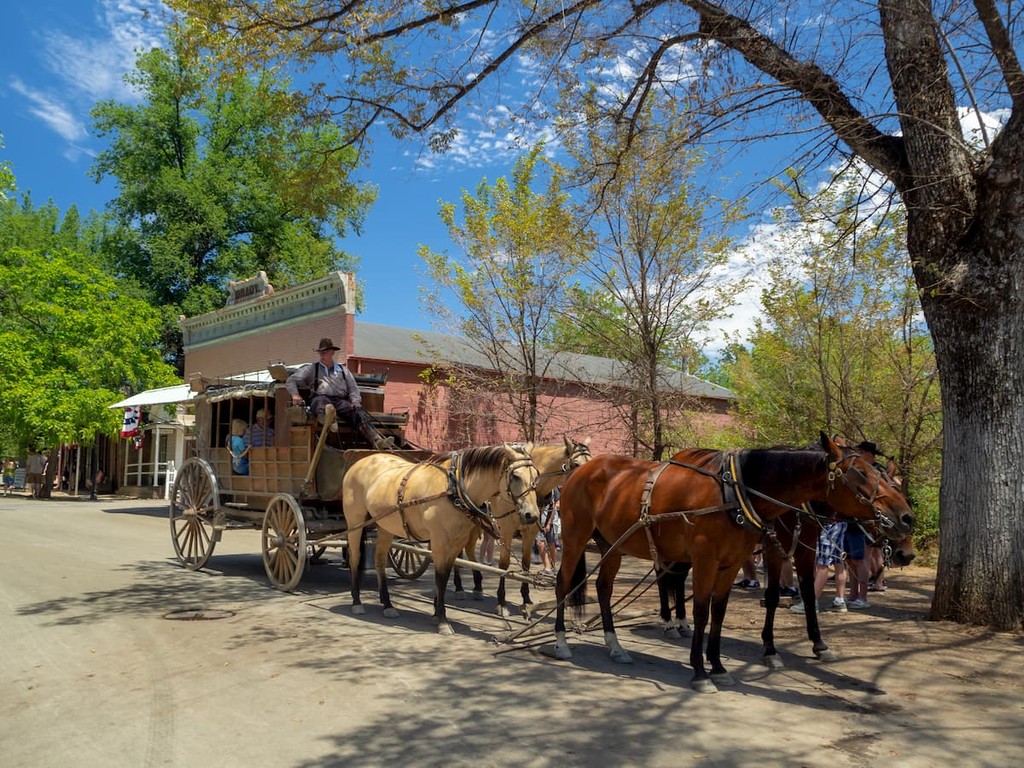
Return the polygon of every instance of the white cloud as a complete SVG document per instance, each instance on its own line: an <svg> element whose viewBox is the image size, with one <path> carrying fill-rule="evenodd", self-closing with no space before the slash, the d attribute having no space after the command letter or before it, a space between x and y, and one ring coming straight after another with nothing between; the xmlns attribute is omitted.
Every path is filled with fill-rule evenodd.
<svg viewBox="0 0 1024 768"><path fill-rule="evenodd" d="M107 98L125 100L134 98L135 94L123 80L124 74L134 68L137 52L164 44L161 21L165 8L160 0L98 0L97 22L102 34L79 36L60 30L48 31L43 34L43 54L47 67L62 79L72 92L85 97L91 102Z"/></svg>
<svg viewBox="0 0 1024 768"><path fill-rule="evenodd" d="M87 136L87 131L83 122L75 117L71 110L57 99L41 91L33 89L23 83L19 78L14 77L9 80L10 87L25 98L29 103L29 112L39 118L54 131L63 138L70 142L82 140Z"/></svg>

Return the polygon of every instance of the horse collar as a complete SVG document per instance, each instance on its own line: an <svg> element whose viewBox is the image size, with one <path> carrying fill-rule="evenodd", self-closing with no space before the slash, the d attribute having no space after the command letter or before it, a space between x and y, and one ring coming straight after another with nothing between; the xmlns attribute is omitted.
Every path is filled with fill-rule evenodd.
<svg viewBox="0 0 1024 768"><path fill-rule="evenodd" d="M733 502L737 504L738 510L735 514L735 522L740 526L758 533L764 533L764 524L754 508L742 480L741 466L737 459L737 451L729 451L728 456L729 469L723 472L723 498L728 502ZM735 497L730 499L730 495Z"/></svg>

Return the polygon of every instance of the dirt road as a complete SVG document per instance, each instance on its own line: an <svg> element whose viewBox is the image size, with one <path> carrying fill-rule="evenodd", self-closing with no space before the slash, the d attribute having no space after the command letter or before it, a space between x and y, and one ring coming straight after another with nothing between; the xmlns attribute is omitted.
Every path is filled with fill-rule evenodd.
<svg viewBox="0 0 1024 768"><path fill-rule="evenodd" d="M455 638L438 637L430 623L431 572L416 582L395 581L391 589L402 616L390 621L379 614L372 575L367 577L366 616L351 615L348 576L336 563L312 567L295 594L278 593L266 584L255 531L228 532L204 572L189 572L174 562L163 502L0 499L0 520L6 544L0 566L0 614L4 651L0 665L0 752L4 766L470 766L821 766L1011 766L1024 756L1024 638L924 621L934 573L923 568L892 573L889 589L865 612L823 616L825 638L842 658L829 665L812 660L800 616L784 612L777 625L787 669L769 673L759 662L761 613L756 594L734 593L723 648L739 685L711 696L690 691L686 647L665 641L639 605L618 634L636 662L628 667L611 662L597 632L574 638L575 660L557 663L530 646L507 651L492 640L509 630L493 613L493 601L450 604ZM206 611L210 620L173 621L173 611Z"/></svg>

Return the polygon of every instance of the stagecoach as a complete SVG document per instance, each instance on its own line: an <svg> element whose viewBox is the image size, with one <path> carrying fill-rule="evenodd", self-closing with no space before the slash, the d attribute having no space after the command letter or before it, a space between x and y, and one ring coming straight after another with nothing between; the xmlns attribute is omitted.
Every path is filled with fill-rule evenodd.
<svg viewBox="0 0 1024 768"><path fill-rule="evenodd" d="M321 556L328 547L347 548L346 523L340 498L342 478L352 464L376 452L359 432L345 424L332 424L332 414L322 423L304 407L292 405L285 383L290 372L284 365L275 365L264 375L234 379L193 379L195 423L188 456L175 476L169 511L172 543L180 563L192 570L204 567L224 532L237 529L261 529L263 562L272 585L288 592L297 586L309 561ZM409 443L404 436L408 413L387 413L383 407L387 373L355 376L365 407L378 431L395 439L395 452L415 462L428 457L431 453ZM233 421L253 425L261 408L272 414L274 432L267 445L248 447L248 474L233 472L229 442ZM398 539L389 551L389 564L401 578L416 579L429 567L429 553L412 542Z"/></svg>

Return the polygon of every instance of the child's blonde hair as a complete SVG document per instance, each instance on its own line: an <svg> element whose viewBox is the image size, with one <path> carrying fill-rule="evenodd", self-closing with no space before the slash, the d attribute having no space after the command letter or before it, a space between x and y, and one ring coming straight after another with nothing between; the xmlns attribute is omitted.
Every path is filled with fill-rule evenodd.
<svg viewBox="0 0 1024 768"><path fill-rule="evenodd" d="M231 434L237 436L243 436L248 426L244 420L235 418L231 421Z"/></svg>

